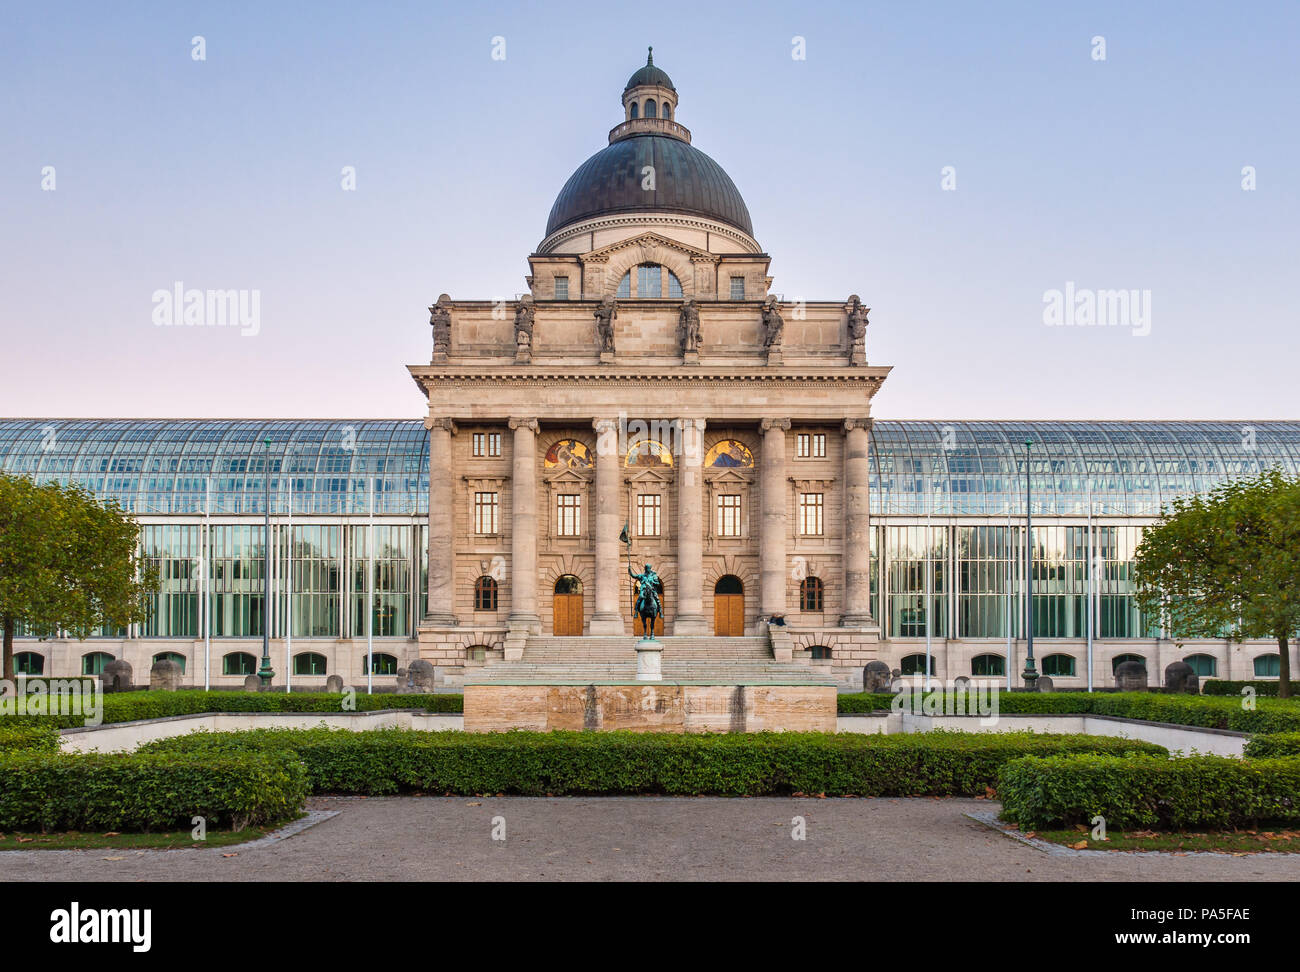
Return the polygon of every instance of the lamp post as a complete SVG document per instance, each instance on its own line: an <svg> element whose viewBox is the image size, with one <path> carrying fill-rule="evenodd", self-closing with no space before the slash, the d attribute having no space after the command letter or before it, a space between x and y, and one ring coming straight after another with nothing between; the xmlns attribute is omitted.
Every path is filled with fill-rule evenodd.
<svg viewBox="0 0 1300 972"><path fill-rule="evenodd" d="M270 487L270 457L271 439L267 436L264 440L265 455L264 466L264 587L263 610L263 641L261 667L257 674L261 682L262 691L269 689L274 673L271 667L269 635L271 612L271 594L270 590L271 560Z"/></svg>
<svg viewBox="0 0 1300 972"><path fill-rule="evenodd" d="M1039 674L1036 670L1033 652L1033 542L1030 474L1030 452L1033 440L1027 438L1025 442L1026 454L1025 470L1026 490L1026 549L1027 561L1026 584L1026 650L1025 667L1022 673L1025 691L1036 690Z"/></svg>

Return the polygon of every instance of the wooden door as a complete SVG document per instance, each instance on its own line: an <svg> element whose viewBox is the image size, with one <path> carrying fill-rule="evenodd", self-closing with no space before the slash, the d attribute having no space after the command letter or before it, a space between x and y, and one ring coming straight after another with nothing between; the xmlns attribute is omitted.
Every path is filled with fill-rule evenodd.
<svg viewBox="0 0 1300 972"><path fill-rule="evenodd" d="M553 635L558 636L581 636L583 632L583 594L555 594L553 600Z"/></svg>
<svg viewBox="0 0 1300 972"><path fill-rule="evenodd" d="M721 637L739 637L744 635L744 594L715 594L715 635Z"/></svg>

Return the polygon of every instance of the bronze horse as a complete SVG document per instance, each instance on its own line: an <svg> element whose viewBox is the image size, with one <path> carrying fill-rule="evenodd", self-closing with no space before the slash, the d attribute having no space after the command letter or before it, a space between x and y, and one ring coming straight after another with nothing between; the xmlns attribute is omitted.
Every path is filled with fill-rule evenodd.
<svg viewBox="0 0 1300 972"><path fill-rule="evenodd" d="M635 615L641 622L643 638L653 640L655 623L663 614L660 595L662 591L662 581L648 562L641 574L634 573L628 566L628 574L638 584L636 597L633 608Z"/></svg>

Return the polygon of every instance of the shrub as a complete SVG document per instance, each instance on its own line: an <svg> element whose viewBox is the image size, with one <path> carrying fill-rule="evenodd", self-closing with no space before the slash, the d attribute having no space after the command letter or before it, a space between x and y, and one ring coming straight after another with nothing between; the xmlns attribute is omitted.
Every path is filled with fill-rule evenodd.
<svg viewBox="0 0 1300 972"><path fill-rule="evenodd" d="M1290 756L1300 756L1300 733L1278 733L1257 735L1249 740L1244 749L1244 755L1248 758L1260 758Z"/></svg>
<svg viewBox="0 0 1300 972"><path fill-rule="evenodd" d="M1245 760L1213 756L1166 759L1144 755L1085 754L1016 759L1008 762L1000 769L997 790L1004 816L1024 829L1086 824L1100 814L1113 829L1154 828L1171 830L1238 827L1265 821L1300 823L1300 758Z"/></svg>
<svg viewBox="0 0 1300 972"><path fill-rule="evenodd" d="M1210 679L1201 682L1201 690L1204 695L1213 696L1233 696L1240 697L1244 688L1251 687L1258 696L1277 696L1279 690L1280 680L1232 680ZM1293 697L1300 697L1300 681L1290 681L1291 690Z"/></svg>
<svg viewBox="0 0 1300 972"><path fill-rule="evenodd" d="M26 830L150 831L191 828L194 815L206 818L208 825L236 829L288 819L300 810L307 791L307 775L301 763L291 752L233 752L195 757L191 754L93 754L77 755L23 752L0 755L0 829Z"/></svg>
<svg viewBox="0 0 1300 972"><path fill-rule="evenodd" d="M40 751L57 751L59 744L58 728L53 725L0 722L0 754L19 751L33 750Z"/></svg>
<svg viewBox="0 0 1300 972"><path fill-rule="evenodd" d="M839 713L848 714L881 711L889 711L892 705L894 697L892 693L844 693L837 696L837 708Z"/></svg>
<svg viewBox="0 0 1300 972"><path fill-rule="evenodd" d="M180 691L146 691L103 695L103 722L107 724L210 712L341 712L344 695L337 693L269 693L184 690ZM463 711L463 696L459 694L424 694L402 695L385 693L373 695L356 694L354 711L374 711L384 709L417 709L441 713L459 713ZM80 716L43 717L15 716L6 721L47 724L63 728L84 725L84 718Z"/></svg>
<svg viewBox="0 0 1300 972"><path fill-rule="evenodd" d="M313 792L376 794L415 792L470 794L496 792L530 795L660 794L741 796L802 792L860 796L983 795L1003 763L1024 755L1087 752L1166 754L1158 745L1107 737L1037 735L1028 733L875 735L802 733L688 735L622 732L509 732L505 733L421 732L397 729L360 732L316 729L193 734L146 744L140 751L204 759L216 754L289 750L305 763Z"/></svg>

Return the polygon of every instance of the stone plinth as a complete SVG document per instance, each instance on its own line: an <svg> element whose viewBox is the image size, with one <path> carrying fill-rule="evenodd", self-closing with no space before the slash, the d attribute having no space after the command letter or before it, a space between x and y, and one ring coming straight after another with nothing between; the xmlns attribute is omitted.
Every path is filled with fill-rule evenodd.
<svg viewBox="0 0 1300 972"><path fill-rule="evenodd" d="M637 662L637 681L660 681L662 677L662 645L644 639L636 644Z"/></svg>
<svg viewBox="0 0 1300 972"><path fill-rule="evenodd" d="M464 728L468 731L543 730L619 730L676 732L836 731L836 690L833 686L815 685L639 683L567 684L516 684L498 683L467 683L464 690Z"/></svg>

